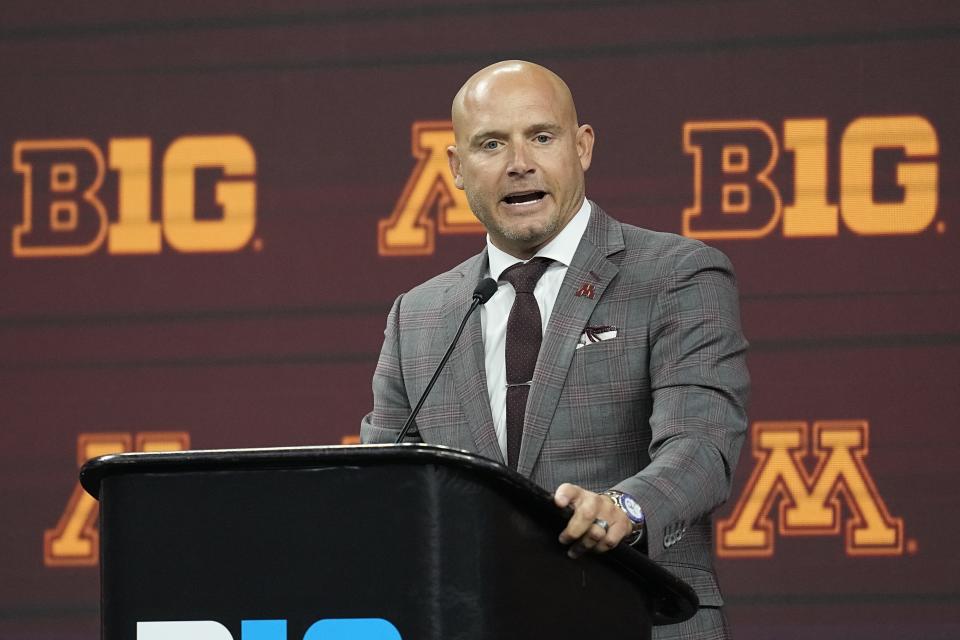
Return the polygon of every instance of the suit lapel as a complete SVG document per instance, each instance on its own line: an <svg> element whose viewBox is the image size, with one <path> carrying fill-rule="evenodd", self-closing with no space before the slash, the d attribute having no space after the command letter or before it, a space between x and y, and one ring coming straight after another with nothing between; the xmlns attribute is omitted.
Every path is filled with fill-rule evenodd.
<svg viewBox="0 0 960 640"><path fill-rule="evenodd" d="M618 224L607 216L597 205L592 203L591 219L569 267L557 296L535 370L526 408L524 431L517 472L529 477L538 458L558 404L577 343L603 293L620 269L607 257L622 250L624 246L622 232ZM593 284L594 297L576 294L582 284Z"/></svg>
<svg viewBox="0 0 960 640"><path fill-rule="evenodd" d="M470 318L448 364L452 370L457 396L467 420L476 450L479 454L502 463L503 459L494 428L486 382L484 348L479 309ZM447 291L443 310L446 326L446 343L452 341L472 302L473 291L487 269L488 262L485 250L465 267L464 277Z"/></svg>

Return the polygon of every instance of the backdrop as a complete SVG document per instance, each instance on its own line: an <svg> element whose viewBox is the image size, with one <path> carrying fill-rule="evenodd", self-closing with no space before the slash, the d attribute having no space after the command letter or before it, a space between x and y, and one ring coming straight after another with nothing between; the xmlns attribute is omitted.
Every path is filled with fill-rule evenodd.
<svg viewBox="0 0 960 640"><path fill-rule="evenodd" d="M370 384L387 312L394 296L480 250L484 237L445 172L450 97L470 73L498 59L521 57L548 65L567 80L598 139L587 194L622 221L700 238L729 254L738 272L753 381L751 424L731 499L716 518L716 554L736 638L960 638L960 555L956 552L960 395L960 288L958 282L960 10L955 2L708 0L449 2L250 1L61 3L36 0L4 2L0 15L0 475L3 514L0 638L95 638L98 633L97 507L75 485L78 463L110 451L349 443L372 402Z"/></svg>

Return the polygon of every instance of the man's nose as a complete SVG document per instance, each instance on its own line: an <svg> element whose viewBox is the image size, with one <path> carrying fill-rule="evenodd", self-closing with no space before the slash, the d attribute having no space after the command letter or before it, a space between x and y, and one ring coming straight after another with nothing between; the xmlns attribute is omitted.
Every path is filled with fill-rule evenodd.
<svg viewBox="0 0 960 640"><path fill-rule="evenodd" d="M535 172L535 167L529 155L528 150L521 144L513 146L509 163L507 169L509 177L520 177L531 174Z"/></svg>

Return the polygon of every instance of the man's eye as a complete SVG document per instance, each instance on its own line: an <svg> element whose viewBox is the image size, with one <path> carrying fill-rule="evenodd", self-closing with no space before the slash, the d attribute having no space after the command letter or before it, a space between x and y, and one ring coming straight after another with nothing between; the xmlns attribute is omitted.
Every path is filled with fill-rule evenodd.
<svg viewBox="0 0 960 640"><path fill-rule="evenodd" d="M551 137L547 134L537 134L539 135L535 136L535 140L539 143L544 144L548 143L551 139Z"/></svg>
<svg viewBox="0 0 960 640"><path fill-rule="evenodd" d="M495 140L489 140L483 143L482 148L488 150L494 150L499 147L499 142Z"/></svg>

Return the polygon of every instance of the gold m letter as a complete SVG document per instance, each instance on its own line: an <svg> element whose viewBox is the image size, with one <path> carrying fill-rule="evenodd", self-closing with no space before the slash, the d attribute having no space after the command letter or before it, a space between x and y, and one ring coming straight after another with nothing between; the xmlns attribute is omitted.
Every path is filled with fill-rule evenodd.
<svg viewBox="0 0 960 640"><path fill-rule="evenodd" d="M725 557L767 557L773 554L773 524L768 516L775 502L779 497L778 528L781 535L836 535L840 533L841 506L839 497L844 497L851 513L845 529L847 555L899 555L903 553L903 520L890 515L865 464L868 448L869 424L864 421L819 421L814 424L813 453L818 461L815 469L808 473L802 459L810 453L809 429L806 422L760 422L753 425L753 452L757 465L730 518L717 522L718 555Z"/></svg>

